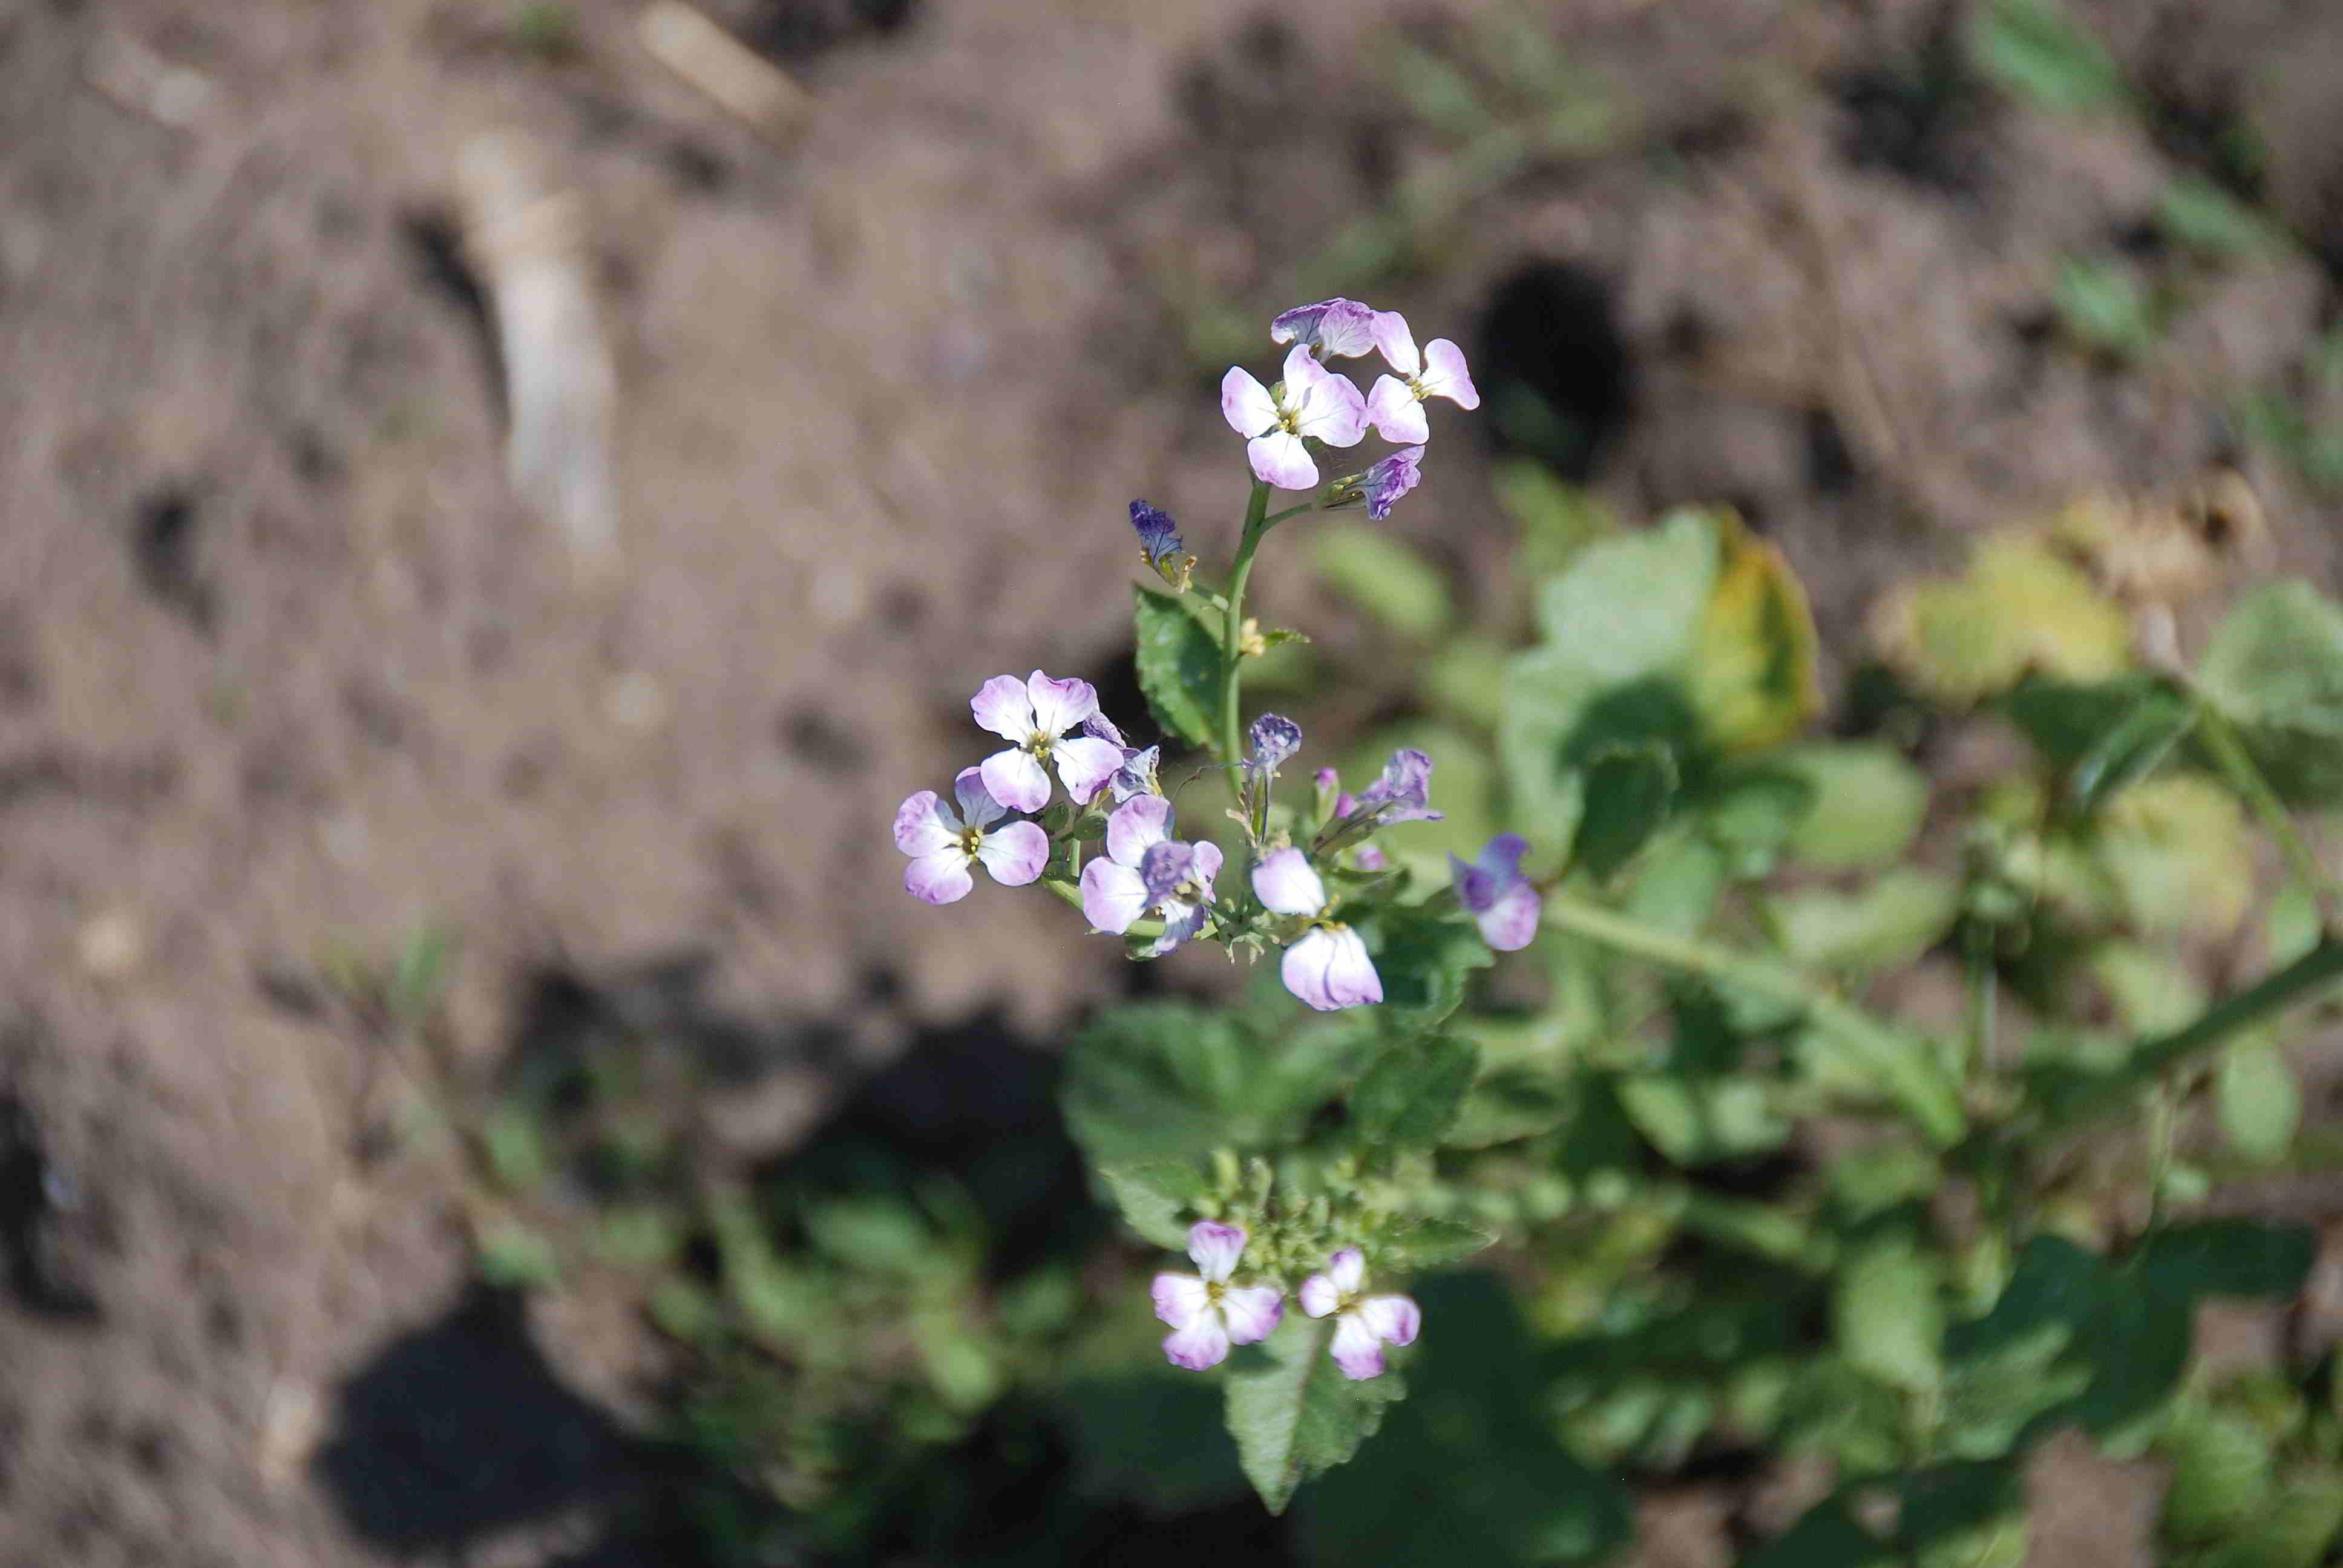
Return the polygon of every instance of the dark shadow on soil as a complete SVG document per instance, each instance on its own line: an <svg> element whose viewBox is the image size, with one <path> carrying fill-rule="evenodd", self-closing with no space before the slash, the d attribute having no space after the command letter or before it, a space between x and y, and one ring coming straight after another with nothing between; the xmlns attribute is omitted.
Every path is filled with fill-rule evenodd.
<svg viewBox="0 0 2343 1568"><path fill-rule="evenodd" d="M1631 352L1615 319L1610 284L1596 273L1565 262L1541 261L1523 267L1497 286L1481 317L1472 364L1491 414L1488 429L1497 448L1544 460L1572 483L1589 482L1612 442L1632 418L1636 400Z"/></svg>
<svg viewBox="0 0 2343 1568"><path fill-rule="evenodd" d="M67 1259L59 1230L70 1209L81 1203L69 1173L49 1157L30 1107L14 1094L0 1094L0 1271L15 1302L33 1316L62 1322L96 1322L102 1315L93 1292Z"/></svg>

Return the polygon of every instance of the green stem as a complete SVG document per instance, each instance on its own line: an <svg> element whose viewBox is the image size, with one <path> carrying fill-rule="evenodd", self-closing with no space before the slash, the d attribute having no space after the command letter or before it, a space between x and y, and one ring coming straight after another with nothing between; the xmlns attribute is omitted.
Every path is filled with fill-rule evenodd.
<svg viewBox="0 0 2343 1568"><path fill-rule="evenodd" d="M2198 701L2197 729L2227 782L2247 802L2278 846L2290 875L2317 908L2323 931L2338 930L2332 885L2297 829L2289 813L2253 759L2228 718L2210 702Z"/></svg>
<svg viewBox="0 0 2343 1568"><path fill-rule="evenodd" d="M1802 1008L1815 1028L1863 1065L1898 1101L1933 1141L1946 1147L1958 1141L1966 1130L1958 1090L1919 1042L1901 1035L1788 967L1661 930L1607 909L1555 892L1545 899L1544 916L1549 923L1622 952L1791 1002Z"/></svg>
<svg viewBox="0 0 2343 1568"><path fill-rule="evenodd" d="M2188 1025L2160 1038L2141 1042L2133 1051L2127 1066L2137 1074L2158 1073L2216 1044L2266 1016L2285 1010L2308 992L2321 989L2343 975L2343 940L2325 937L2310 951L2244 990L2217 1002Z"/></svg>
<svg viewBox="0 0 2343 1568"><path fill-rule="evenodd" d="M1232 769L1242 764L1243 740L1240 693L1242 651L1242 598L1255 553L1265 529L1271 486L1257 479L1253 483L1238 551L1229 577L1224 614L1221 702L1222 762Z"/></svg>

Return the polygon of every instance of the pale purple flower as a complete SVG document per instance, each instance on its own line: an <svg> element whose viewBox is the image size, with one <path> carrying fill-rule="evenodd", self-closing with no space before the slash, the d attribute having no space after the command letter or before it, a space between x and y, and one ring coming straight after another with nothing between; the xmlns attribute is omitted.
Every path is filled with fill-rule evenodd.
<svg viewBox="0 0 2343 1568"><path fill-rule="evenodd" d="M1108 784L1118 805L1140 795L1161 795L1158 775L1161 758L1160 745L1139 749L1131 747L1119 729L1102 714L1094 714L1084 721L1084 735L1104 741L1116 748L1122 760Z"/></svg>
<svg viewBox="0 0 2343 1568"><path fill-rule="evenodd" d="M1530 847L1520 836L1508 833L1492 838L1474 864L1451 854L1452 882L1461 905L1473 915L1488 945L1498 951L1513 951L1527 946L1535 936L1543 903L1537 890L1521 872L1520 863Z"/></svg>
<svg viewBox="0 0 2343 1568"><path fill-rule="evenodd" d="M1412 1298L1403 1295L1361 1296L1364 1277L1363 1256L1358 1248L1344 1248L1332 1254L1326 1272L1310 1276L1300 1288L1299 1298L1305 1312L1314 1319L1335 1313L1338 1320L1330 1350L1343 1375L1356 1382L1373 1378L1387 1370L1382 1346L1412 1344L1421 1329L1421 1311Z"/></svg>
<svg viewBox="0 0 2343 1568"><path fill-rule="evenodd" d="M1414 444L1428 441L1430 427L1420 405L1427 397L1446 397L1466 410L1478 407L1480 399L1471 379L1462 350L1447 338L1432 341L1420 356L1404 318L1395 312L1380 312L1373 328L1376 346L1397 376L1381 376L1367 397L1367 419L1386 440Z"/></svg>
<svg viewBox="0 0 2343 1568"><path fill-rule="evenodd" d="M1191 1228L1188 1251L1202 1276L1165 1272L1156 1275L1151 1291L1155 1314L1175 1331L1162 1342L1171 1363L1194 1372L1208 1369L1224 1359L1231 1346L1254 1343L1270 1336L1283 1316L1282 1292L1272 1285L1238 1286L1228 1283L1249 1236L1242 1227L1202 1221Z"/></svg>
<svg viewBox="0 0 2343 1568"><path fill-rule="evenodd" d="M1379 779L1362 791L1350 807L1337 807L1340 816L1372 815L1379 823L1387 824L1418 820L1441 820L1444 814L1428 808L1429 779L1433 764L1426 753L1408 747L1395 750Z"/></svg>
<svg viewBox="0 0 2343 1568"><path fill-rule="evenodd" d="M1373 844L1365 844L1358 847L1354 852L1354 863L1360 870L1370 872L1381 872L1388 868L1388 858L1381 848Z"/></svg>
<svg viewBox="0 0 2343 1568"><path fill-rule="evenodd" d="M1221 849L1208 841L1189 844L1170 839L1172 812L1170 801L1158 795L1138 795L1118 808L1106 820L1105 856L1090 860L1081 877L1081 907L1095 930L1120 935L1150 911L1161 915L1166 930L1146 954L1151 958L1170 952L1202 930L1214 893L1212 885L1223 861Z"/></svg>
<svg viewBox="0 0 2343 1568"><path fill-rule="evenodd" d="M1272 320L1271 335L1276 344L1297 342L1314 348L1326 357L1363 356L1375 348L1374 326L1379 313L1359 302L1340 297L1284 311Z"/></svg>
<svg viewBox="0 0 2343 1568"><path fill-rule="evenodd" d="M1255 719L1248 730L1252 753L1246 766L1249 771L1257 774L1273 774L1282 764L1298 752L1302 739L1299 727L1287 718L1266 712Z"/></svg>
<svg viewBox="0 0 2343 1568"><path fill-rule="evenodd" d="M1420 444L1397 450L1378 460L1366 470L1363 481L1369 518L1379 522L1387 519L1395 503L1420 482L1420 461L1425 448Z"/></svg>
<svg viewBox="0 0 2343 1568"><path fill-rule="evenodd" d="M1051 679L1037 669L1023 682L1005 674L987 680L970 703L973 717L980 728L1011 741L1011 748L989 757L980 765L986 787L1000 802L1016 810L1037 811L1048 803L1051 784L1043 764L1053 759L1071 799L1084 806L1123 765L1122 749L1090 735L1064 739L1065 733L1098 712L1095 689L1079 678Z"/></svg>
<svg viewBox="0 0 2343 1568"><path fill-rule="evenodd" d="M1183 540L1172 516L1141 499L1130 502L1131 522L1141 543L1142 558L1170 586L1185 590L1196 559L1185 552Z"/></svg>
<svg viewBox="0 0 2343 1568"><path fill-rule="evenodd" d="M1364 437L1364 407L1357 387L1347 378L1325 370L1311 355L1308 346L1296 342L1284 361L1282 381L1274 394L1242 367L1231 367L1221 384L1223 416L1236 433L1249 437L1248 455L1254 477L1282 488L1299 490L1317 487L1320 472L1303 443L1309 437L1335 447L1353 447Z"/></svg>
<svg viewBox="0 0 2343 1568"><path fill-rule="evenodd" d="M1283 950L1280 977L1290 992L1316 1010L1334 1010L1383 1000L1381 980L1360 936L1347 926L1321 919L1330 901L1322 882L1300 849L1289 847L1271 853L1253 869L1252 881L1256 899L1272 912L1310 919L1309 930Z"/></svg>
<svg viewBox="0 0 2343 1568"><path fill-rule="evenodd" d="M1032 882L1041 875L1051 851L1047 836L1037 824L1025 820L1002 822L1008 809L986 789L980 768L970 768L959 773L953 788L960 811L956 812L930 789L917 792L901 803L893 826L898 849L913 859L905 874L906 890L933 906L947 904L965 897L973 886L970 867L980 861L998 883L1015 887Z"/></svg>

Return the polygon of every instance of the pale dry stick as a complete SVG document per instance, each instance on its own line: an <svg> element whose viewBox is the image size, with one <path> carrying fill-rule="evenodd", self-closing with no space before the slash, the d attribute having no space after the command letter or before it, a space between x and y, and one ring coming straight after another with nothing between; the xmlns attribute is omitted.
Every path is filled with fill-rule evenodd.
<svg viewBox="0 0 2343 1568"><path fill-rule="evenodd" d="M575 193L553 187L535 150L517 136L498 134L474 137L459 154L458 177L468 251L483 275L492 301L506 381L508 426L506 466L514 490L563 529L578 577L589 582L613 576L618 561L618 510L613 454L618 379L596 300L587 242L584 204Z"/></svg>
<svg viewBox="0 0 2343 1568"><path fill-rule="evenodd" d="M659 0L644 10L638 33L648 53L722 107L764 133L777 136L794 130L805 117L810 103L796 83L699 11L677 0Z"/></svg>

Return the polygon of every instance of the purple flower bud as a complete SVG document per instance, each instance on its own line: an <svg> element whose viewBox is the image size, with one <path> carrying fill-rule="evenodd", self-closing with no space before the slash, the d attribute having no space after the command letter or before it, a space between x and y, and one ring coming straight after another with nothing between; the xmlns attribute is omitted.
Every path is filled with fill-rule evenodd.
<svg viewBox="0 0 2343 1568"><path fill-rule="evenodd" d="M1298 341L1319 350L1325 357L1356 357L1367 354L1376 347L1374 330L1380 313L1363 304L1347 298L1336 297L1282 312L1272 323L1272 341L1282 344Z"/></svg>
<svg viewBox="0 0 2343 1568"><path fill-rule="evenodd" d="M1425 447L1418 444L1391 453L1372 465L1363 476L1369 518L1379 522L1388 518L1394 504L1420 482L1420 461Z"/></svg>
<svg viewBox="0 0 2343 1568"><path fill-rule="evenodd" d="M1370 872L1381 872L1388 868L1388 857L1381 848L1373 844L1366 844L1359 847L1354 853L1355 866L1361 870Z"/></svg>
<svg viewBox="0 0 2343 1568"><path fill-rule="evenodd" d="M1172 517L1141 498L1130 502L1131 522L1139 538L1146 563L1173 587L1184 589L1195 560L1184 551L1184 543Z"/></svg>
<svg viewBox="0 0 2343 1568"><path fill-rule="evenodd" d="M1393 753L1378 780L1362 791L1353 809L1342 814L1368 813L1383 823L1442 819L1443 814L1428 808L1428 789L1433 763L1427 754L1416 749L1400 749Z"/></svg>
<svg viewBox="0 0 2343 1568"><path fill-rule="evenodd" d="M1299 750L1302 733L1292 720L1272 713L1265 713L1255 719L1248 730L1252 752L1248 767L1251 771L1260 774L1270 774Z"/></svg>
<svg viewBox="0 0 2343 1568"><path fill-rule="evenodd" d="M1470 865L1452 854L1452 882L1460 904L1474 916L1485 940L1497 951L1513 951L1526 946L1535 936L1543 903L1535 887L1521 873L1520 863L1529 847L1518 835L1500 834L1490 841L1476 862Z"/></svg>

